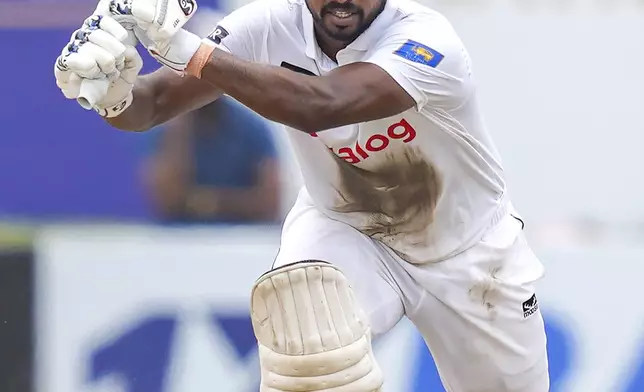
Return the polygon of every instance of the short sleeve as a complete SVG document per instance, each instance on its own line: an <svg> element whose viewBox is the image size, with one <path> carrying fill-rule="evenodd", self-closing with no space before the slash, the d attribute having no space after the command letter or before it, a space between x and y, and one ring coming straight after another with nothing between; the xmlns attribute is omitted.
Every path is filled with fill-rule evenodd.
<svg viewBox="0 0 644 392"><path fill-rule="evenodd" d="M266 0L256 0L237 9L222 19L207 37L220 47L235 56L248 61L258 61L268 34L268 22L270 19L270 3Z"/></svg>
<svg viewBox="0 0 644 392"><path fill-rule="evenodd" d="M393 26L368 57L366 61L377 65L387 72L416 102L419 112L426 106L446 109L459 107L468 99L471 91L471 74L469 57L461 41L447 21L425 20L421 16L414 20L404 20Z"/></svg>

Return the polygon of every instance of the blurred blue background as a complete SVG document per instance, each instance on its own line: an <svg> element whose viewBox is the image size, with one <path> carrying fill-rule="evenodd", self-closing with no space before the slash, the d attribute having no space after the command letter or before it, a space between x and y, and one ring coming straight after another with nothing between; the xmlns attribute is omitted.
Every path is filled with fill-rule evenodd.
<svg viewBox="0 0 644 392"><path fill-rule="evenodd" d="M94 218L115 219L147 219L150 215L144 199L137 168L151 136L144 134L129 134L115 131L93 112L86 112L64 99L53 78L53 65L64 44L69 41L73 26L63 28L26 28L0 30L0 44L21 58L20 67L3 60L0 64L0 72L8 77L4 83L2 104L0 110L2 121L0 136L0 176L0 216L32 219ZM155 62L148 60L145 65L148 70L156 68Z"/></svg>
<svg viewBox="0 0 644 392"><path fill-rule="evenodd" d="M140 170L141 160L149 150L153 138L151 134L131 134L115 131L93 112L85 112L65 99L56 85L53 75L53 64L73 32L96 5L93 1L77 1L65 3L54 1L22 1L16 2L1 0L0 5L0 45L21 59L19 65L6 61L0 62L0 72L8 77L4 80L0 112L2 131L0 135L0 179L0 217L35 220L50 219L67 219L150 220L151 214L141 185ZM159 66L145 51L140 50L145 59L143 73L149 73ZM199 1L202 8L221 9L217 0Z"/></svg>

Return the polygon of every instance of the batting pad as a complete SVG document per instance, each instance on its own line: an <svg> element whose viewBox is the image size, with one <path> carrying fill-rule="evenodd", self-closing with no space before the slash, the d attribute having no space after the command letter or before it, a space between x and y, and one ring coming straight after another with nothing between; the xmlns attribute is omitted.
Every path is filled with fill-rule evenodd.
<svg viewBox="0 0 644 392"><path fill-rule="evenodd" d="M373 355L368 319L360 307L346 278L340 270L329 264L321 262L302 262L285 266L269 272L261 277L255 284L251 297L251 313L254 331L258 340L262 377L260 392L378 392L383 383L382 375Z"/></svg>

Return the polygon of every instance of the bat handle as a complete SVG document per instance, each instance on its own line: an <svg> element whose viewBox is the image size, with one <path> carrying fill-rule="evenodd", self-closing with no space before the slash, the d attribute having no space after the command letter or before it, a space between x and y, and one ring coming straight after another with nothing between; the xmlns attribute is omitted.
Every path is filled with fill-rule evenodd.
<svg viewBox="0 0 644 392"><path fill-rule="evenodd" d="M91 110L95 106L97 102L101 101L106 95L110 85L110 81L107 79L84 79L81 84L80 91L77 101L81 107L87 110Z"/></svg>

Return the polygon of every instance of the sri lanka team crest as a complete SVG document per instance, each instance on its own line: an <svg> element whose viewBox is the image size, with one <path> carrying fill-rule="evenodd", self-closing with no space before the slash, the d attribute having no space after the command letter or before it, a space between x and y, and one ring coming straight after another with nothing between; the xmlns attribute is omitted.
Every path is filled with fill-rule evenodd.
<svg viewBox="0 0 644 392"><path fill-rule="evenodd" d="M401 47L393 53L397 55L411 61L432 67L433 68L437 67L444 58L444 55L429 47L413 40L407 40Z"/></svg>

